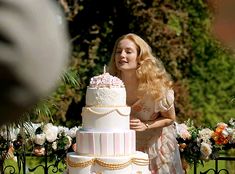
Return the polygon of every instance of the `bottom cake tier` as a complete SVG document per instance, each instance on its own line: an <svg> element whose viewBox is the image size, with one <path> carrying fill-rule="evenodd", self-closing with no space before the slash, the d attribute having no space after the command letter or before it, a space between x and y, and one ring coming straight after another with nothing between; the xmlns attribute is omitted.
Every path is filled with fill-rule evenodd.
<svg viewBox="0 0 235 174"><path fill-rule="evenodd" d="M149 167L149 161L148 156L147 154L142 152L136 151L137 152L132 155L126 156L106 157L102 157L82 156L74 152L71 152L67 154L67 171L64 173L71 174L150 174Z"/></svg>

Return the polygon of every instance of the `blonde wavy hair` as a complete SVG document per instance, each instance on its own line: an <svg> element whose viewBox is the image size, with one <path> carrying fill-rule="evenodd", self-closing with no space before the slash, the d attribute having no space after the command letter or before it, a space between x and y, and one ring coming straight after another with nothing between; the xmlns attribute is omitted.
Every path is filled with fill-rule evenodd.
<svg viewBox="0 0 235 174"><path fill-rule="evenodd" d="M131 33L130 33L120 37L116 40L108 67L108 70L110 74L118 77L121 78L121 74L120 70L117 69L115 62L115 53L117 49L119 42L124 39L128 39L133 42L136 46L138 55L137 56L137 62L138 66L136 70L136 73L139 84L138 87L138 92L137 97L142 98L145 94L152 96L155 100L159 100L166 96L165 95L166 89L168 89L172 88L173 83L170 76L166 71L164 67L162 62L153 55L151 47L140 37L138 35Z"/></svg>

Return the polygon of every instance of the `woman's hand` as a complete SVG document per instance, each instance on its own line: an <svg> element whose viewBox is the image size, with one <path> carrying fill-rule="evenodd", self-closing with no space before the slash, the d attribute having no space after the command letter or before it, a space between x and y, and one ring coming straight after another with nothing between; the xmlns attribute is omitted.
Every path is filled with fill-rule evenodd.
<svg viewBox="0 0 235 174"><path fill-rule="evenodd" d="M135 118L131 118L130 121L130 129L137 131L144 131L149 127L145 126L147 125L145 124L139 119Z"/></svg>

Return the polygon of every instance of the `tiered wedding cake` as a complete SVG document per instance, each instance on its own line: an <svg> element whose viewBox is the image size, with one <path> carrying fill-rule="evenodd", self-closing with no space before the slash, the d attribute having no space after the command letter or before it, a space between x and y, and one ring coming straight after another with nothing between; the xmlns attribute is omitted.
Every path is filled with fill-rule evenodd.
<svg viewBox="0 0 235 174"><path fill-rule="evenodd" d="M78 130L76 142L77 148L76 152L67 153L67 166L69 174L149 174L148 166L149 164L148 155L142 152L136 151L135 131L129 129L130 108L126 104L126 91L123 83L119 78L112 76L105 72L104 74L91 78L86 94L86 105L82 111L82 129Z"/></svg>

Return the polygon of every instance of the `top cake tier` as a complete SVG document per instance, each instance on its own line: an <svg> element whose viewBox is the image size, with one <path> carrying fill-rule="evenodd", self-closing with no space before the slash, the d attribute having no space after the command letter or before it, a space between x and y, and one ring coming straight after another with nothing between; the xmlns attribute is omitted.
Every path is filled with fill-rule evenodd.
<svg viewBox="0 0 235 174"><path fill-rule="evenodd" d="M118 77L113 76L108 73L106 73L96 76L92 77L90 81L89 87L92 88L124 88L124 86L123 81L118 78Z"/></svg>
<svg viewBox="0 0 235 174"><path fill-rule="evenodd" d="M104 74L92 77L89 86L87 87L86 96L86 106L91 107L105 107L122 106L126 106L126 92L125 87L122 81L118 78L109 74L110 73L104 73Z"/></svg>

